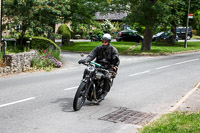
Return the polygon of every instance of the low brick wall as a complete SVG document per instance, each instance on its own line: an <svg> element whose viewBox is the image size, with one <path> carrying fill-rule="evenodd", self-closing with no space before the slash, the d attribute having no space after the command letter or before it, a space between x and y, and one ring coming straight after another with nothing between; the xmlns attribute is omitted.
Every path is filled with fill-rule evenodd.
<svg viewBox="0 0 200 133"><path fill-rule="evenodd" d="M0 67L0 76L3 76L8 74L19 73L24 72L30 69L31 68L31 64L32 60L35 55L35 51L29 51L31 52L27 52L15 54L10 54L5 56L6 60L6 66L2 67Z"/></svg>

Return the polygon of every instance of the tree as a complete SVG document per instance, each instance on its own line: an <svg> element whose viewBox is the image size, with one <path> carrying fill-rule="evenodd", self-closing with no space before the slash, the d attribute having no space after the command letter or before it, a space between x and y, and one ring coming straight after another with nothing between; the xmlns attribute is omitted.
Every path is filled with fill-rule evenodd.
<svg viewBox="0 0 200 133"><path fill-rule="evenodd" d="M110 10L112 7L112 10L119 11L127 11L128 15L126 19L126 23L132 25L135 23L136 23L142 27L145 27L144 36L144 38L141 49L143 51L149 51L151 50L152 38L154 31L159 27L165 26L168 21L169 8L167 5L168 1L166 0L114 0L110 2L108 8L106 9Z"/></svg>
<svg viewBox="0 0 200 133"><path fill-rule="evenodd" d="M137 23L145 27L144 36L144 38L141 49L143 51L150 51L152 42L153 31L160 26L165 25L166 25L168 18L169 8L166 4L167 1L165 0L129 0L130 4L129 5L129 12L127 18L128 22L131 23Z"/></svg>
<svg viewBox="0 0 200 133"><path fill-rule="evenodd" d="M181 24L183 20L183 16L185 15L185 10L186 12L185 8L188 9L185 6L185 1L179 0L172 0L174 1L170 1L168 4L170 10L169 17L169 21L168 25L164 26L167 27L167 26L170 27L171 31L173 34L173 45L175 45L176 37L176 27Z"/></svg>
<svg viewBox="0 0 200 133"><path fill-rule="evenodd" d="M169 20L172 33L173 31L174 36L173 37L175 41L177 39L175 39L176 37L176 27L179 25L186 26L186 21L188 13L187 14L188 4L188 0L184 1L180 0L172 0L174 1L169 1L169 4L168 5L170 9ZM192 0L191 5L190 11L191 13L195 13L196 11L200 9L199 7L200 3L200 1L198 0ZM194 22L192 25L196 25Z"/></svg>
<svg viewBox="0 0 200 133"><path fill-rule="evenodd" d="M20 43L22 44L22 40L24 36L26 31L29 27L31 22L30 21L33 17L33 9L32 11L33 3L36 1L34 0L19 1L17 0L6 0L4 3L4 12L3 12L5 17L9 19L11 23L12 23L16 24L14 25L20 27L20 31L18 28L15 29L21 33L20 39Z"/></svg>
<svg viewBox="0 0 200 133"><path fill-rule="evenodd" d="M71 24L73 30L74 28L74 33L78 27L79 30L80 26L78 25L97 25L94 18L96 12L98 12L101 8L100 3L103 1L95 0L71 0L68 2L69 8L70 14L69 14L64 17L65 19L65 21L70 20L71 20Z"/></svg>
<svg viewBox="0 0 200 133"><path fill-rule="evenodd" d="M79 24L94 24L94 17L96 12L99 8L98 4L99 0L45 0L5 0L4 9L4 15L8 18L9 18L11 23L16 26L16 25L20 25L21 26L20 30L17 31L21 33L21 39L24 36L26 31L29 31L29 33L33 33L35 35L42 35L54 32L55 30L55 24L60 23L64 23L69 20L71 20L73 25L77 26Z"/></svg>
<svg viewBox="0 0 200 133"><path fill-rule="evenodd" d="M193 27L193 29L200 30L200 10L197 10L194 14Z"/></svg>
<svg viewBox="0 0 200 133"><path fill-rule="evenodd" d="M4 5L4 15L9 21L12 24L16 27L17 26L21 28L19 29L15 29L21 34L20 39L21 45L24 36L27 31L34 33L34 35L42 35L46 34L51 33L54 31L54 27L56 23L63 21L63 17L62 19L63 14L67 14L68 12L67 8L69 7L64 3L68 1L66 0L61 1L59 0L50 0L52 1L46 0L5 0Z"/></svg>

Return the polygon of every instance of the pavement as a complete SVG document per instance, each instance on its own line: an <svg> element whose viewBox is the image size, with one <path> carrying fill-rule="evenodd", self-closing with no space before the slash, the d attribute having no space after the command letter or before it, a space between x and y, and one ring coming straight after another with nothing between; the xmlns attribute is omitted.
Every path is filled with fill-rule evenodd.
<svg viewBox="0 0 200 133"><path fill-rule="evenodd" d="M186 111L195 112L199 112L200 110L200 86L197 86L193 93L183 102L184 103L180 105L178 109L177 107L177 111Z"/></svg>

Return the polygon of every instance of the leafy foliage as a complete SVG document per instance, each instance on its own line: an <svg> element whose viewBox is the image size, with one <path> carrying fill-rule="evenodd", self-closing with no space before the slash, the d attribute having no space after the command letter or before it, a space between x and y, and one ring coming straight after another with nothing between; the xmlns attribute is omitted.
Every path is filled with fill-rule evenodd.
<svg viewBox="0 0 200 133"><path fill-rule="evenodd" d="M46 38L42 37L31 37L32 39L31 44L31 48L34 49L42 51L45 49L55 49L59 51L59 55L61 51L59 46L57 44L50 40Z"/></svg>
<svg viewBox="0 0 200 133"><path fill-rule="evenodd" d="M111 31L114 27L111 22L107 19L101 24L103 32L106 33L110 33Z"/></svg>
<svg viewBox="0 0 200 133"><path fill-rule="evenodd" d="M11 0L5 0L4 5L4 15L12 22L14 26L21 25L20 31L21 29L24 33L26 30L30 30L30 32L32 32L37 35L41 35L45 33L51 32L54 30L54 26L56 23L63 22L62 18L63 14L68 14L68 5L65 4L66 0L61 1L59 0Z"/></svg>
<svg viewBox="0 0 200 133"><path fill-rule="evenodd" d="M200 10L197 10L194 14L193 27L193 29L196 29L200 31Z"/></svg>
<svg viewBox="0 0 200 133"><path fill-rule="evenodd" d="M69 45L70 37L71 39L71 34L69 28L66 24L61 25L58 29L58 34L61 34L62 35L62 39L65 43L65 39L66 41Z"/></svg>

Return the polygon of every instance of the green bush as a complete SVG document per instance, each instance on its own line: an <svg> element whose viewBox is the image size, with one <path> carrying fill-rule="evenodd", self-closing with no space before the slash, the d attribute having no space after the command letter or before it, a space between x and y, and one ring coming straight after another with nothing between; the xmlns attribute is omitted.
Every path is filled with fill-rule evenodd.
<svg viewBox="0 0 200 133"><path fill-rule="evenodd" d="M42 51L46 49L57 49L59 52L60 54L61 51L59 46L51 40L48 39L43 37L31 37L32 38L31 43L31 48L37 50ZM29 39L27 38L24 40L30 40L30 38Z"/></svg>
<svg viewBox="0 0 200 133"><path fill-rule="evenodd" d="M64 43L66 40L68 44L69 42L71 37L71 33L69 27L65 24L61 25L58 29L58 34L61 34L62 35L62 39Z"/></svg>
<svg viewBox="0 0 200 133"><path fill-rule="evenodd" d="M200 36L200 30L193 30L193 34L196 35Z"/></svg>
<svg viewBox="0 0 200 133"><path fill-rule="evenodd" d="M94 29L92 32L93 35L103 35L104 32L102 30L98 29Z"/></svg>

